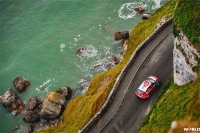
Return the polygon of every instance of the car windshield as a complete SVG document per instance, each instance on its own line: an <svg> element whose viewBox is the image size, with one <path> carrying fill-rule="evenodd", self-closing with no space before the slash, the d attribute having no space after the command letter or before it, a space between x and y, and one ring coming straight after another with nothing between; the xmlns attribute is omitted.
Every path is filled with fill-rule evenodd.
<svg viewBox="0 0 200 133"><path fill-rule="evenodd" d="M145 92L139 89L137 89L137 92L141 94L142 94L144 93Z"/></svg>
<svg viewBox="0 0 200 133"><path fill-rule="evenodd" d="M151 79L152 78L147 78L147 80L151 83L155 83L155 80Z"/></svg>

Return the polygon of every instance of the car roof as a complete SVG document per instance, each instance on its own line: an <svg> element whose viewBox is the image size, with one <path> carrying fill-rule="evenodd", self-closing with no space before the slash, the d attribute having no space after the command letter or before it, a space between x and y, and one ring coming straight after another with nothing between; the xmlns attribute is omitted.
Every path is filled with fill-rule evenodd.
<svg viewBox="0 0 200 133"><path fill-rule="evenodd" d="M148 80L144 80L142 84L140 85L138 89L142 91L146 92L146 91L151 84Z"/></svg>

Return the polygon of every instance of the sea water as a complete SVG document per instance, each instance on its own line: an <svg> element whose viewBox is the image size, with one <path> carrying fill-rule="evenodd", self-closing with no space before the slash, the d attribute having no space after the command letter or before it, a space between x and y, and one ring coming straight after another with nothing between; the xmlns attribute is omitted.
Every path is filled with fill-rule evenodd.
<svg viewBox="0 0 200 133"><path fill-rule="evenodd" d="M120 43L114 41L114 33L118 31L130 31L137 23L141 21L142 15L133 11L133 7L140 6L145 7L147 13L153 13L167 2L167 0L97 0L0 0L0 96L9 88L13 89L25 103L30 97L35 96L42 98L50 91L54 91L60 86L68 86L73 89L73 97L80 95L87 91L88 84L94 75L101 72L106 71L106 67L104 67L110 63L113 67L112 60L112 56L116 56L122 58L120 55L122 48ZM0 104L0 133L19 132L24 132L24 127L29 124L22 121L21 115L15 117ZM31 83L28 89L22 93L18 93L13 85L13 81L17 76L21 76L30 81ZM88 49L79 56L76 55L76 51L81 48L85 48ZM15 125L19 125L19 129L14 131L11 130Z"/></svg>

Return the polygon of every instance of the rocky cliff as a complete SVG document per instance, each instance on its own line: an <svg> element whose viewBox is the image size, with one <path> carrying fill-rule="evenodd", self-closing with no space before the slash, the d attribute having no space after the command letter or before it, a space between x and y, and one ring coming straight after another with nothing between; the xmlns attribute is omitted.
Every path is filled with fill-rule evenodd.
<svg viewBox="0 0 200 133"><path fill-rule="evenodd" d="M186 0L180 0L176 1L176 8L174 13L173 22L174 43L174 50L173 54L174 62L174 83L180 86L192 81L196 80L200 74L200 24L199 26L200 18L200 11L199 13L200 7L200 1L198 0L192 0L194 1Z"/></svg>
<svg viewBox="0 0 200 133"><path fill-rule="evenodd" d="M174 82L178 85L183 85L191 81L192 81L196 80L198 76L198 72L194 69L197 68L199 64L198 62L198 58L200 58L200 55L194 47L187 37L187 35L186 37L182 31L178 34L179 35L175 37L174 42L173 60L174 70Z"/></svg>

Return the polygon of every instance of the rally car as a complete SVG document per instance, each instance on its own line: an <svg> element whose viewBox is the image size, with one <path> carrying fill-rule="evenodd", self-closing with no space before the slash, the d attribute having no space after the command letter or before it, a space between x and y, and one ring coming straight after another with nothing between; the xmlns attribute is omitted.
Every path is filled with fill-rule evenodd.
<svg viewBox="0 0 200 133"><path fill-rule="evenodd" d="M158 85L159 87L159 83L160 83L158 78L155 76L150 76L146 78L135 92L136 96L140 98L145 99L149 98L149 96L157 87Z"/></svg>

